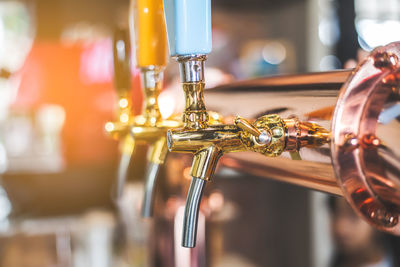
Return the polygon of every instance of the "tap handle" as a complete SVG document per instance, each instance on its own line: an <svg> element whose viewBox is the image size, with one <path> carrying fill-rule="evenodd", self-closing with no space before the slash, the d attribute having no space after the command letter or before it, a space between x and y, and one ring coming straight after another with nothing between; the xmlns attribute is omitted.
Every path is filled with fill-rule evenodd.
<svg viewBox="0 0 400 267"><path fill-rule="evenodd" d="M134 6L134 22L135 34L137 66L140 67L146 67L153 66L164 67L167 63L167 45L166 28L165 24L163 4L162 0L136 0Z"/></svg>
<svg viewBox="0 0 400 267"><path fill-rule="evenodd" d="M265 129L261 130L256 127L247 120L239 116L237 116L235 120L235 125L243 131L253 136L253 137L257 142L258 143L262 145L268 145L271 141L272 140L270 132Z"/></svg>
<svg viewBox="0 0 400 267"><path fill-rule="evenodd" d="M169 47L170 55L173 56L198 55L204 55L211 52L211 0L164 0L164 5L167 28Z"/></svg>
<svg viewBox="0 0 400 267"><path fill-rule="evenodd" d="M238 116L235 121L235 125L240 129L239 136L243 144L253 151L258 152L267 156L275 157L280 155L284 151L286 142L285 137L285 124L284 120L277 115L266 115L259 118L252 123Z"/></svg>
<svg viewBox="0 0 400 267"><path fill-rule="evenodd" d="M247 146L251 150L269 156L279 156L283 151L296 152L303 147L317 147L326 144L330 139L330 133L323 127L315 123L299 121L297 118L283 119L279 116L275 114L260 116L255 122L251 123L245 119L238 117L235 120L235 125L242 130L238 133L243 144Z"/></svg>
<svg viewBox="0 0 400 267"><path fill-rule="evenodd" d="M114 31L113 40L113 51L114 73L114 81L115 87L117 91L120 96L127 96L131 89L131 80L130 57L130 47L129 34L128 30L119 28Z"/></svg>

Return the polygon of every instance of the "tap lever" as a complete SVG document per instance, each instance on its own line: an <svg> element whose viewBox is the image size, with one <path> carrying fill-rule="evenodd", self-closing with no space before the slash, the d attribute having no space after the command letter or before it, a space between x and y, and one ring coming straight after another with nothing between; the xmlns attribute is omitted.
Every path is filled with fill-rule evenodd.
<svg viewBox="0 0 400 267"><path fill-rule="evenodd" d="M323 127L315 123L301 121L297 118L283 119L279 116L275 114L261 116L253 123L252 123L238 116L235 121L235 125L242 130L239 134L243 144L253 151L269 156L278 156L284 151L294 152L299 151L301 147L318 147L330 141L330 133Z"/></svg>
<svg viewBox="0 0 400 267"><path fill-rule="evenodd" d="M261 131L248 121L245 119L239 116L237 116L235 120L235 125L237 126L244 131L248 132L248 133L253 135L256 139L258 143L265 145L269 144L271 141L271 137L270 133L265 130Z"/></svg>
<svg viewBox="0 0 400 267"><path fill-rule="evenodd" d="M239 116L235 121L235 125L240 129L239 136L242 142L247 148L251 150L265 155L274 157L280 155L284 151L286 142L285 141L285 124L283 120L277 115L266 115L257 119L255 122L251 123L244 119Z"/></svg>

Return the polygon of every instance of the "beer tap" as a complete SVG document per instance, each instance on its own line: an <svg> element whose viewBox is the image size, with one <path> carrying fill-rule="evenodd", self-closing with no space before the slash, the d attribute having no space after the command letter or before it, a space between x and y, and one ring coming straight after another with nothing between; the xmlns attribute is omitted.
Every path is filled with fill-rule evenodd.
<svg viewBox="0 0 400 267"><path fill-rule="evenodd" d="M115 197L118 198L122 195L123 188L126 178L130 161L134 150L134 145L135 143L130 133L130 126L133 122L131 88L130 50L129 34L128 30L122 29L115 29L113 37L113 51L114 73L114 84L117 94L117 112L116 121L105 123L105 130L113 138L121 141L119 145L120 154L120 158L117 176L117 181L115 191Z"/></svg>
<svg viewBox="0 0 400 267"><path fill-rule="evenodd" d="M204 91L205 85L204 66L207 56L211 51L211 0L194 0L190 1L178 0L164 0L170 54L177 59L180 69L181 81L185 98L185 108L183 114L183 127L178 129L172 129L168 131L167 140L169 150L173 152L190 153L194 154L191 172L192 180L188 191L183 226L182 247L194 247L196 242L197 222L201 200L205 185L212 177L219 159L223 154L251 150L272 157L279 156L283 151L296 152L302 147L310 147L319 146L327 143L330 137L330 133L322 127L314 123L302 122L295 118L283 119L277 115L265 115L252 122L238 116L232 124L224 124L210 123L209 116L204 101Z"/></svg>
<svg viewBox="0 0 400 267"><path fill-rule="evenodd" d="M142 216L147 217L152 216L153 208L155 183L161 163L163 165L167 152L166 133L168 129L179 127L181 122L172 118L164 120L161 115L158 103L158 97L161 91L163 82L163 71L167 63L167 41L163 5L162 0L136 0L134 6L134 20L136 45L137 65L140 69L143 90L145 99L143 108L142 115L137 117L131 129L131 133L134 139L140 142L146 142L149 146L147 170L145 176L145 188L144 197L142 205Z"/></svg>
<svg viewBox="0 0 400 267"><path fill-rule="evenodd" d="M144 196L142 204L142 216L146 217L150 217L153 211L154 191L157 176L161 164L163 164L167 153L166 133L168 129L175 128L181 125L180 120L168 119L163 119L161 115L158 103L158 98L162 88L163 82L163 71L167 63L167 43L162 0L136 0L134 3L134 11L133 13L135 33L137 66L140 70L141 76L141 83L144 96L144 102L141 115L136 116L129 120L129 131L132 139L132 143L143 143L149 146L147 158L148 163L146 167ZM124 183L121 178L120 183Z"/></svg>

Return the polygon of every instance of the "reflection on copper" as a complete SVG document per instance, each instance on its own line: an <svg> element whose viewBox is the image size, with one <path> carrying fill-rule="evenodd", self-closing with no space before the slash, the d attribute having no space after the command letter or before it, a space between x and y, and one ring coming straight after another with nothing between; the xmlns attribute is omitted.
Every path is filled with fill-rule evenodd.
<svg viewBox="0 0 400 267"><path fill-rule="evenodd" d="M208 90L206 95L208 104L213 109L225 115L236 114L254 118L273 110L282 116L294 115L302 120L312 120L328 129L332 125L330 141L331 147L310 148L301 151L296 161L286 157L268 159L254 153L238 153L228 154L221 160L224 165L246 173L287 182L322 191L345 196L355 210L371 224L379 229L396 234L400 234L399 216L400 212L400 183L399 179L400 167L398 155L392 151L396 138L395 131L385 131L385 138L381 139L377 134L378 118L388 101L396 101L400 85L400 43L394 43L377 49L353 70L272 77L238 82ZM288 145L296 152L295 142L290 139L298 129L294 120L292 127L288 127ZM384 127L395 127L399 124L388 124Z"/></svg>
<svg viewBox="0 0 400 267"><path fill-rule="evenodd" d="M212 109L222 113L226 112L230 107L234 107L233 114L243 114L254 118L264 114L268 114L272 111L283 116L290 116L294 114L302 120L312 120L328 129L333 112L339 90L353 70L338 71L284 76L278 76L238 82L208 90L206 94L207 102ZM319 149L305 149L306 151L300 153L301 160L293 161L289 156L277 158L267 158L256 153L246 152L226 154L221 160L223 165L248 173L265 178L269 178L294 184L313 189L339 195L343 195L337 183L331 163L329 148L325 146ZM309 139L300 137L307 135L312 127L296 125L296 117L285 120L287 124L287 148L291 151L297 151L300 142L303 146ZM326 139L330 139L329 130L326 134Z"/></svg>
<svg viewBox="0 0 400 267"><path fill-rule="evenodd" d="M333 140L331 148L334 168L346 198L357 212L361 215L371 224L377 228L395 234L400 234L399 216L400 190L397 179L387 175L388 166L380 154L380 150L388 151L389 159L398 163L399 159L395 155L390 153L390 144L382 145L380 140L376 135L378 124L378 119L386 103L393 91L391 87L400 83L398 78L399 65L398 58L400 54L400 43L394 43L384 47L378 48L356 68L356 71L345 84L340 94L333 121ZM352 150L348 149L349 140L361 145L354 146ZM391 86L387 86L389 80ZM394 135L392 139L398 137Z"/></svg>
<svg viewBox="0 0 400 267"><path fill-rule="evenodd" d="M207 97L210 91L217 92L223 92L240 93L244 90L251 91L284 91L317 90L321 89L330 90L338 90L348 78L352 71L353 70L341 70L337 71L323 72L310 73L298 75L289 75L269 77L236 82L214 88L207 91Z"/></svg>
<svg viewBox="0 0 400 267"><path fill-rule="evenodd" d="M337 195L343 195L337 183L332 169L330 164L325 164L303 161L294 161L288 158L265 158L265 156L256 153L246 152L242 152L225 156L221 160L222 164L240 171L264 178L272 179L297 185Z"/></svg>
<svg viewBox="0 0 400 267"><path fill-rule="evenodd" d="M307 114L306 115L308 118L308 120L318 119L321 120L331 120L333 116L334 109L335 107L333 106L329 106L331 107L327 107L319 109L315 111L310 112Z"/></svg>
<svg viewBox="0 0 400 267"><path fill-rule="evenodd" d="M213 212L216 212L222 209L224 205L224 198L223 194L219 191L215 191L211 193L208 199L208 203L210 208Z"/></svg>

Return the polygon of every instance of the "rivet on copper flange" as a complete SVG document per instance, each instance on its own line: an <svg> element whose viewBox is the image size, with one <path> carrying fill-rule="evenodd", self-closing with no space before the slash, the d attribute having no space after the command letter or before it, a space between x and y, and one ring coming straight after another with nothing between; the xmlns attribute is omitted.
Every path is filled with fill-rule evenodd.
<svg viewBox="0 0 400 267"><path fill-rule="evenodd" d="M362 146L366 148L371 148L379 146L381 142L379 138L378 139L375 135L369 134L362 136Z"/></svg>
<svg viewBox="0 0 400 267"><path fill-rule="evenodd" d="M382 80L383 84L396 88L397 86L397 89L400 82L400 72L398 70L390 73L385 77Z"/></svg>
<svg viewBox="0 0 400 267"><path fill-rule="evenodd" d="M374 64L375 67L381 69L394 69L394 67L398 64L398 60L397 56L391 53L385 52L378 52L373 56Z"/></svg>
<svg viewBox="0 0 400 267"><path fill-rule="evenodd" d="M376 222L385 227L389 227L391 228L397 225L398 223L398 216L397 214L393 214L385 210L379 209L379 208L370 212L370 218L374 220Z"/></svg>
<svg viewBox="0 0 400 267"><path fill-rule="evenodd" d="M343 149L347 151L351 151L359 147L359 141L356 135L352 133L350 133L345 135L345 141L343 145Z"/></svg>

